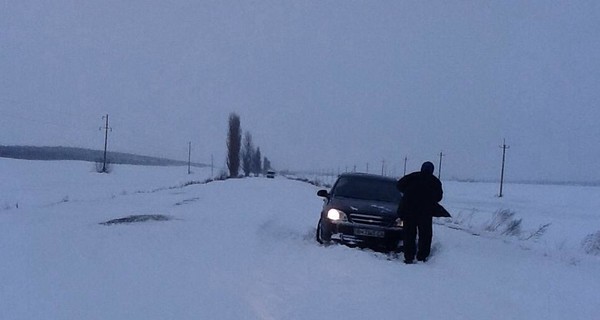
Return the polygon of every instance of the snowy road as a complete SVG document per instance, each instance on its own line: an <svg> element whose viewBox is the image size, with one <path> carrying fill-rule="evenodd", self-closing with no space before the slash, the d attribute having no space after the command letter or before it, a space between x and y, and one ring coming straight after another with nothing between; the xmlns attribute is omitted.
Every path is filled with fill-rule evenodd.
<svg viewBox="0 0 600 320"><path fill-rule="evenodd" d="M382 254L339 246L321 247L312 239L321 204L314 186L292 180L253 178L211 183L145 193L125 193L97 199L72 200L52 205L0 212L0 319L399 319L407 317L425 319L595 319L600 314L598 273L600 269L597 259L582 259L570 262L501 238L479 237L440 225L434 227L434 255L427 264L405 265ZM134 214L161 214L170 216L174 220L106 226L98 223Z"/></svg>

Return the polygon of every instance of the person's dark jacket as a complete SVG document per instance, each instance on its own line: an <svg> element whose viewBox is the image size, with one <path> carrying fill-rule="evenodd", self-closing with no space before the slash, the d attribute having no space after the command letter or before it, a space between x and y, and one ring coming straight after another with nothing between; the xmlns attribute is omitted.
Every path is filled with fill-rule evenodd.
<svg viewBox="0 0 600 320"><path fill-rule="evenodd" d="M397 183L398 190L404 194L398 212L400 217L403 218L423 216L439 216L440 205L437 203L442 200L443 194L442 186L440 180L432 174L425 172L415 172L402 177Z"/></svg>

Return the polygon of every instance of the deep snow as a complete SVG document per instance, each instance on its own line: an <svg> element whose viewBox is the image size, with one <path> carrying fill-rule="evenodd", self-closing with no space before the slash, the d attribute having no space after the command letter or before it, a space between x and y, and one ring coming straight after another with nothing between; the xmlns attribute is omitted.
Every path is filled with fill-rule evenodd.
<svg viewBox="0 0 600 320"><path fill-rule="evenodd" d="M445 196L443 203L454 215L453 220L438 220L434 228L434 253L430 261L408 266L385 254L339 246L320 247L314 240L314 229L322 202L315 194L319 187L281 177L239 179L184 186L189 181L203 181L211 173L204 169L187 176L187 168L119 166L109 175L93 173L91 164L80 162L43 162L0 159L0 319L393 319L409 318L424 319L596 319L600 313L600 257L583 252L580 244L586 236L600 230L600 187L506 185L504 198L496 197L496 184L444 182ZM521 233L511 236L502 234L502 226L495 231L486 231L486 227L499 209L513 210L516 218L523 219ZM166 215L172 220L106 225L102 222L134 215ZM546 223L552 223L539 239L527 238L529 234Z"/></svg>

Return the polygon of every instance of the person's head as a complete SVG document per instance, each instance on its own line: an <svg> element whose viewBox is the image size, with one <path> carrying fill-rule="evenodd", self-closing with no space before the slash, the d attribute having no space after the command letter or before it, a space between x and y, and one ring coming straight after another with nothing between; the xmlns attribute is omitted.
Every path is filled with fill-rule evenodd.
<svg viewBox="0 0 600 320"><path fill-rule="evenodd" d="M428 161L426 162L424 162L421 167L421 172L427 174L431 174L431 176L434 172L434 164Z"/></svg>

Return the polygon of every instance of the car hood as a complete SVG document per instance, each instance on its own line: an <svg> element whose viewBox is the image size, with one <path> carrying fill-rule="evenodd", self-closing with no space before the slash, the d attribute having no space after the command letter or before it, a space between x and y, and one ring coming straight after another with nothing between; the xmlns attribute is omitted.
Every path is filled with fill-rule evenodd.
<svg viewBox="0 0 600 320"><path fill-rule="evenodd" d="M356 199L348 198L332 198L329 204L329 207L338 209L348 214L353 213L371 214L374 215L388 217L395 217L397 213L398 204L396 203L367 200Z"/></svg>

